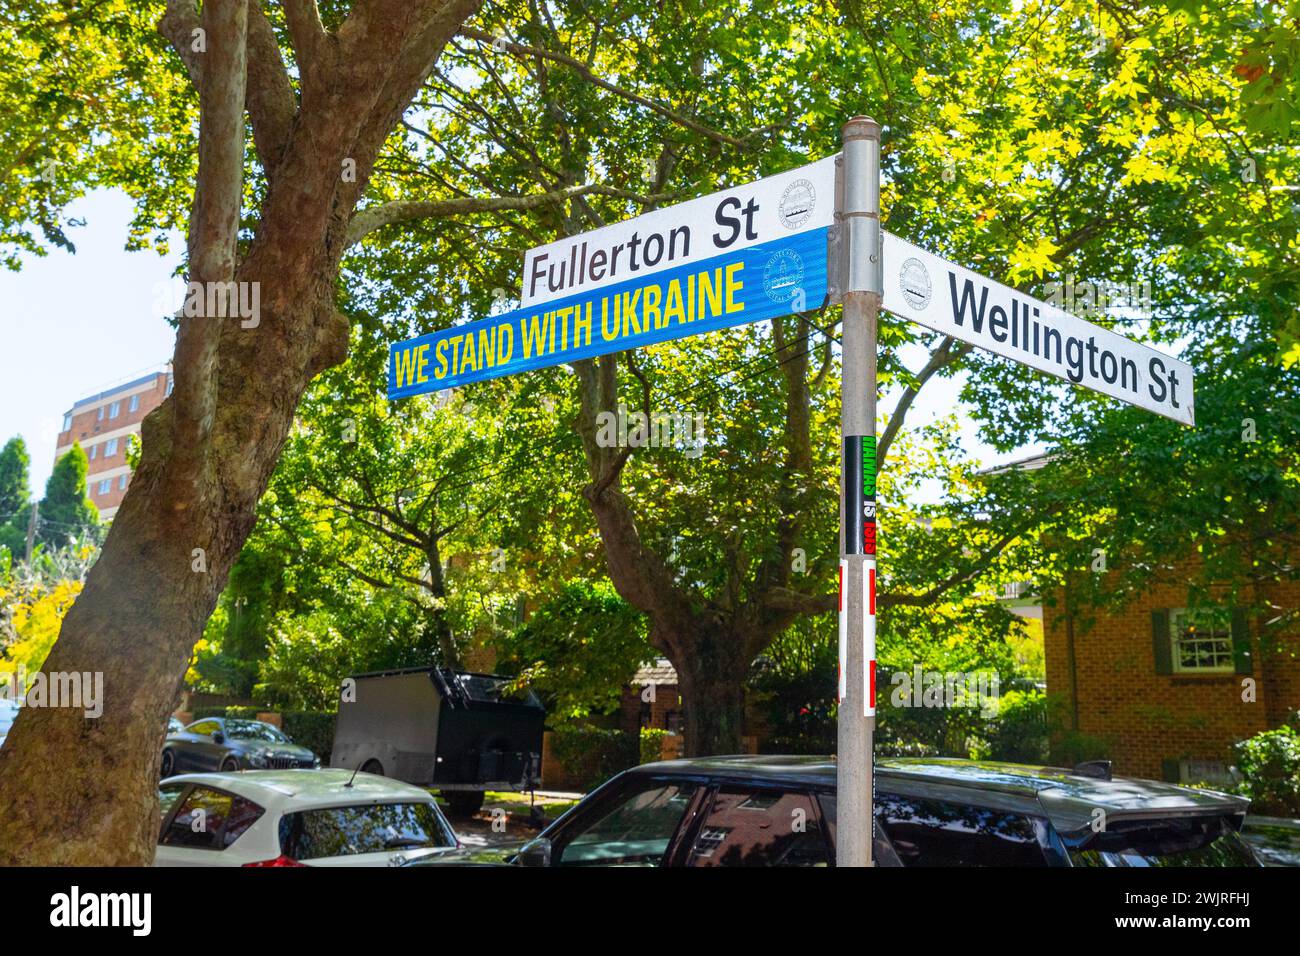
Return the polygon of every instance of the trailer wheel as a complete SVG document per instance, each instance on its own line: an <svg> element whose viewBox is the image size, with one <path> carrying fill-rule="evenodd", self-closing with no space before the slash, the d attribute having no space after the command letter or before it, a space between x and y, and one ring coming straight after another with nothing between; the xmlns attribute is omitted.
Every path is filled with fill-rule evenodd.
<svg viewBox="0 0 1300 956"><path fill-rule="evenodd" d="M485 791L441 791L441 795L447 802L449 811L453 816L462 817L472 817L481 809L485 798Z"/></svg>
<svg viewBox="0 0 1300 956"><path fill-rule="evenodd" d="M361 768L361 772L382 776L384 775L383 766L378 760L372 759L365 762Z"/></svg>

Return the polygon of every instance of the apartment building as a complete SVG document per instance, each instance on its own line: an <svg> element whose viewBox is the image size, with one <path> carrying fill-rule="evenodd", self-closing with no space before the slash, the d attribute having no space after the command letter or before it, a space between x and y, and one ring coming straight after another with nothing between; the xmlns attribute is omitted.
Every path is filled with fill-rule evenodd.
<svg viewBox="0 0 1300 956"><path fill-rule="evenodd" d="M144 375L79 400L65 414L62 428L56 443L56 462L76 441L80 443L88 458L87 492L99 510L101 520L111 519L116 513L130 483L131 469L125 458L130 436L139 434L142 420L170 394L172 383L170 366L164 365L150 371Z"/></svg>

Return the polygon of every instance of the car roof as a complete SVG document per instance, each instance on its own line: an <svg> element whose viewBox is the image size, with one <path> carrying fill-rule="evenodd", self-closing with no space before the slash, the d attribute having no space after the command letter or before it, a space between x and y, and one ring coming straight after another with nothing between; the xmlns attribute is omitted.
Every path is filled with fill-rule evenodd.
<svg viewBox="0 0 1300 956"><path fill-rule="evenodd" d="M1098 807L1111 817L1134 818L1200 814L1230 814L1243 812L1249 802L1241 797L1147 780L1118 777L1108 780L1058 768L952 758L878 758L875 763L878 786L914 795L921 791L958 799L979 792L981 804L1046 814L1061 831L1073 831L1090 824ZM744 755L691 758L641 765L628 773L704 776L720 781L796 784L834 790L837 764L833 757L782 755Z"/></svg>
<svg viewBox="0 0 1300 956"><path fill-rule="evenodd" d="M296 804L326 806L347 803L419 799L428 801L432 796L430 790L378 775L350 771L343 768L259 770L232 772L182 774L167 778L163 783L193 783L215 787L264 803L273 798L294 800Z"/></svg>

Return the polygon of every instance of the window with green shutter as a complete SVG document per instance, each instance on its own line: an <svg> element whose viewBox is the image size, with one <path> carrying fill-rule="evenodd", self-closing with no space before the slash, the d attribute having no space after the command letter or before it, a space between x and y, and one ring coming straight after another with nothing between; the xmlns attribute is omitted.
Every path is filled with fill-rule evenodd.
<svg viewBox="0 0 1300 956"><path fill-rule="evenodd" d="M1158 673L1236 673L1241 662L1238 616L1226 608L1181 608L1161 612L1165 623L1163 643L1168 649L1168 670L1161 670L1161 639L1155 628L1160 624L1153 612L1153 637ZM1245 641L1245 656L1248 664L1249 652L1248 636Z"/></svg>

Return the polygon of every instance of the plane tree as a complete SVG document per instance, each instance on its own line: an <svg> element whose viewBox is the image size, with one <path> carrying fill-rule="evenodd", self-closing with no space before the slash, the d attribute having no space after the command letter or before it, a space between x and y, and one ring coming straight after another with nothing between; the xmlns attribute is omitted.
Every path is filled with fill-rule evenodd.
<svg viewBox="0 0 1300 956"><path fill-rule="evenodd" d="M292 424L296 403L313 377L346 355L349 324L334 298L354 210L363 197L380 151L451 37L478 7L477 0L362 0L323 7L296 0L273 6L250 0L209 1L199 9L183 0L150 9L175 54L154 62L150 76L129 76L110 93L150 116L159 62L170 80L187 77L193 91L185 117L198 117L197 137L181 126L168 129L196 170L187 233L186 279L205 290L242 282L259 288L260 313L255 324L219 315L191 315L179 323L174 359L175 388L169 399L144 422L140 466L83 590L44 666L51 671L103 672L106 704L102 718L90 720L68 709L23 710L0 757L0 862L62 864L146 863L151 860L156 836L155 782L166 715L176 706L191 651L254 522L258 503ZM63 8L29 7L30 12L5 14L21 23L37 48L26 52L31 61L62 44L93 44L97 34L85 17L122 30L122 48L156 49L139 18L121 20L123 5L102 5L87 9L83 22L58 30L50 22ZM112 113L82 115L80 130L112 138ZM111 165L97 180L129 187L142 170ZM75 70L66 78L74 96L81 88ZM173 195L184 191L182 179L170 181Z"/></svg>

